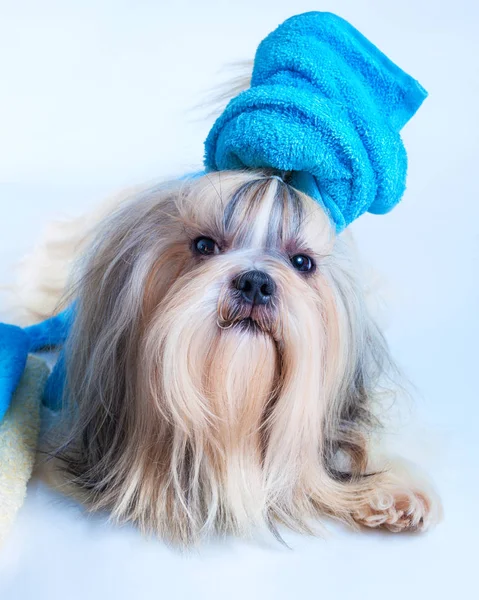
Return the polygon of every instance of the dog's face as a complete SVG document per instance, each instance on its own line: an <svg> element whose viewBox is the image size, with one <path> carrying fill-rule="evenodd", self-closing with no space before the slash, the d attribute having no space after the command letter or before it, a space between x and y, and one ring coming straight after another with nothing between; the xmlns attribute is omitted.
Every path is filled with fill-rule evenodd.
<svg viewBox="0 0 479 600"><path fill-rule="evenodd" d="M321 312L322 296L320 292L322 272L316 265L328 258L334 242L326 215L312 200L296 192L277 178L256 178L231 175L227 177L211 176L202 178L189 190L158 208L164 219L158 241L157 259L146 287L145 299L148 313L156 311L157 315L179 312L178 319L187 314L193 327L200 325L208 328L210 335L221 335L221 331L231 329L235 336L254 339L253 334L261 335L281 344L288 337L291 326L298 327L298 323L289 324L288 320L311 319L316 312Z"/></svg>
<svg viewBox="0 0 479 600"><path fill-rule="evenodd" d="M183 195L175 197L167 213L154 264L146 285L144 300L147 319L142 366L152 369L140 376L153 384L162 378L159 368L175 374L176 381L205 395L205 402L195 403L188 392L181 407L177 393L170 395L168 388L157 395L170 401L167 412L176 415L182 426L189 422L198 426L198 418L208 422L208 411L218 417L224 410L241 412L243 416L221 415L226 426L223 443L245 434L243 421L251 416L250 428L256 428L261 415L251 413L250 399L262 411L273 396L293 356L299 358L295 368L304 370L303 377L309 381L315 374L307 372L310 356L320 357L325 304L332 302L324 276L318 265L327 258L332 246L332 238L326 216L310 199L301 196L276 178L251 178L245 182L244 175L212 179L206 177ZM204 414L192 415L206 403ZM216 424L215 435L225 429ZM225 398L225 393L242 399Z"/></svg>
<svg viewBox="0 0 479 600"><path fill-rule="evenodd" d="M349 472L365 468L359 424L366 414L372 332L346 258L324 212L316 203L275 177L259 173L225 173L207 176L144 195L111 218L99 234L88 259L77 302L77 316L67 351L67 395L76 406L75 424L66 459L68 469L89 492L93 506L109 506L119 518L133 519L145 527L185 542L212 530L245 532L254 526L276 519L300 529L334 487L333 457L341 450L347 455Z"/></svg>

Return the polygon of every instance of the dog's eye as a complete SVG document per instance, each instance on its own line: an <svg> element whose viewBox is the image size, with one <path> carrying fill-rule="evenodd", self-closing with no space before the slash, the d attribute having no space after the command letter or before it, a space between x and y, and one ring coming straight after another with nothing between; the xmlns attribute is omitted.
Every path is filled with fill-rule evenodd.
<svg viewBox="0 0 479 600"><path fill-rule="evenodd" d="M194 247L197 252L203 255L210 255L218 253L219 251L218 247L214 240L210 238L206 237L198 237L194 242Z"/></svg>
<svg viewBox="0 0 479 600"><path fill-rule="evenodd" d="M314 262L309 256L301 254L297 254L290 258L293 267L297 270L303 272L308 272L312 270L314 266Z"/></svg>

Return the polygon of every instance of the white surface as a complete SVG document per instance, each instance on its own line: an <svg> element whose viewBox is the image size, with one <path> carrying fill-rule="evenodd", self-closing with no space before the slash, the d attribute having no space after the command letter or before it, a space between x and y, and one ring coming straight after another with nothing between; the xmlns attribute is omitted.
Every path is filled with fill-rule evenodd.
<svg viewBox="0 0 479 600"><path fill-rule="evenodd" d="M59 214L76 214L125 184L196 168L201 162L202 142L210 124L189 110L220 77L217 72L225 62L252 57L258 41L287 16L308 10L331 10L347 18L428 89L431 95L404 132L410 159L409 187L402 204L386 217L365 216L353 227L366 259L382 272L393 292L388 337L396 357L417 388L417 410L395 439L407 456L421 463L430 472L445 503L445 522L424 537L353 533L336 526L328 540L284 534L293 550L236 541L214 543L185 558L159 542L143 540L134 529L108 526L103 516L87 517L77 505L33 483L10 538L0 555L0 599L5 600L47 599L238 598L266 599L312 598L472 598L476 592L478 467L479 454L477 373L478 361L479 256L477 179L478 159L478 10L476 1L406 0L390 2L356 0L328 2L268 0L155 2L87 0L81 2L0 0L0 201L2 212L0 243L0 285L11 280L10 267L32 243L40 227Z"/></svg>

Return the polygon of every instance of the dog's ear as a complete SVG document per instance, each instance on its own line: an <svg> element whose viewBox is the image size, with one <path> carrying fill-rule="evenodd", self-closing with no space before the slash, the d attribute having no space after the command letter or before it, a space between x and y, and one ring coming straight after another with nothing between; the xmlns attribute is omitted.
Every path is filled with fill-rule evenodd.
<svg viewBox="0 0 479 600"><path fill-rule="evenodd" d="M336 400L332 405L326 428L324 452L324 461L327 469L335 479L348 480L362 477L368 472L371 436L381 428L379 401L385 397L394 395L396 371L391 359L385 339L374 323L370 322L366 327L362 340L361 347L357 349L356 360L346 386L342 388Z"/></svg>
<svg viewBox="0 0 479 600"><path fill-rule="evenodd" d="M368 444L372 433L380 427L378 399L394 393L399 376L390 354L386 340L368 310L356 254L350 239L338 241L328 272L328 286L322 289L323 306L326 313L326 358L325 375L329 394L324 430L323 462L333 478L347 480L363 476L368 470Z"/></svg>
<svg viewBox="0 0 479 600"><path fill-rule="evenodd" d="M323 457L327 470L335 479L344 480L349 480L362 477L367 473L369 452L369 439L372 432L380 426L380 422L374 411L375 400L378 394L381 367L373 356L376 348L383 342L379 339L373 342L372 338L368 336L362 355L356 363L355 372L348 386L343 389L341 394L337 401L338 406L328 422ZM371 371L378 369L375 373Z"/></svg>
<svg viewBox="0 0 479 600"><path fill-rule="evenodd" d="M65 394L66 415L72 415L68 437L62 446L62 454L68 469L88 487L113 475L114 466L122 456L129 429L133 424L131 414L137 381L138 350L144 326L145 312L144 295L153 265L162 251L163 232L168 226L165 216L171 209L171 192L162 190L140 195L129 204L113 214L98 229L95 239L79 268L79 272L73 293L76 307L74 323L65 348L66 377Z"/></svg>

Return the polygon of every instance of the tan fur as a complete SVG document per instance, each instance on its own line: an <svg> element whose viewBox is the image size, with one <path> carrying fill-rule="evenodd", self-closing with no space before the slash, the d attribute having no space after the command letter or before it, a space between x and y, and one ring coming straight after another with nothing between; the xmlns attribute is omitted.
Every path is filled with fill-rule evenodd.
<svg viewBox="0 0 479 600"><path fill-rule="evenodd" d="M191 543L216 532L249 535L266 527L274 531L278 522L300 531L311 531L311 519L325 513L348 523L399 530L424 530L440 512L433 495L395 466L375 470L369 456L368 441L375 424L371 409L384 381L394 370L384 341L367 312L347 244L332 233L328 219L316 203L266 172L225 172L143 190L103 222L80 265L70 295L77 300L77 316L65 352L68 363L62 446L56 453L62 460L68 479L77 485L91 509L109 508L116 519L135 521L142 529L182 543ZM252 309L235 301L231 282L238 274L253 268L267 272L278 286L272 304ZM315 272L306 276L293 269L288 256L300 252L308 253L318 264ZM221 248L215 256L199 257L192 248L194 238L205 235L216 240ZM255 332L241 326L247 316L257 324Z"/></svg>

